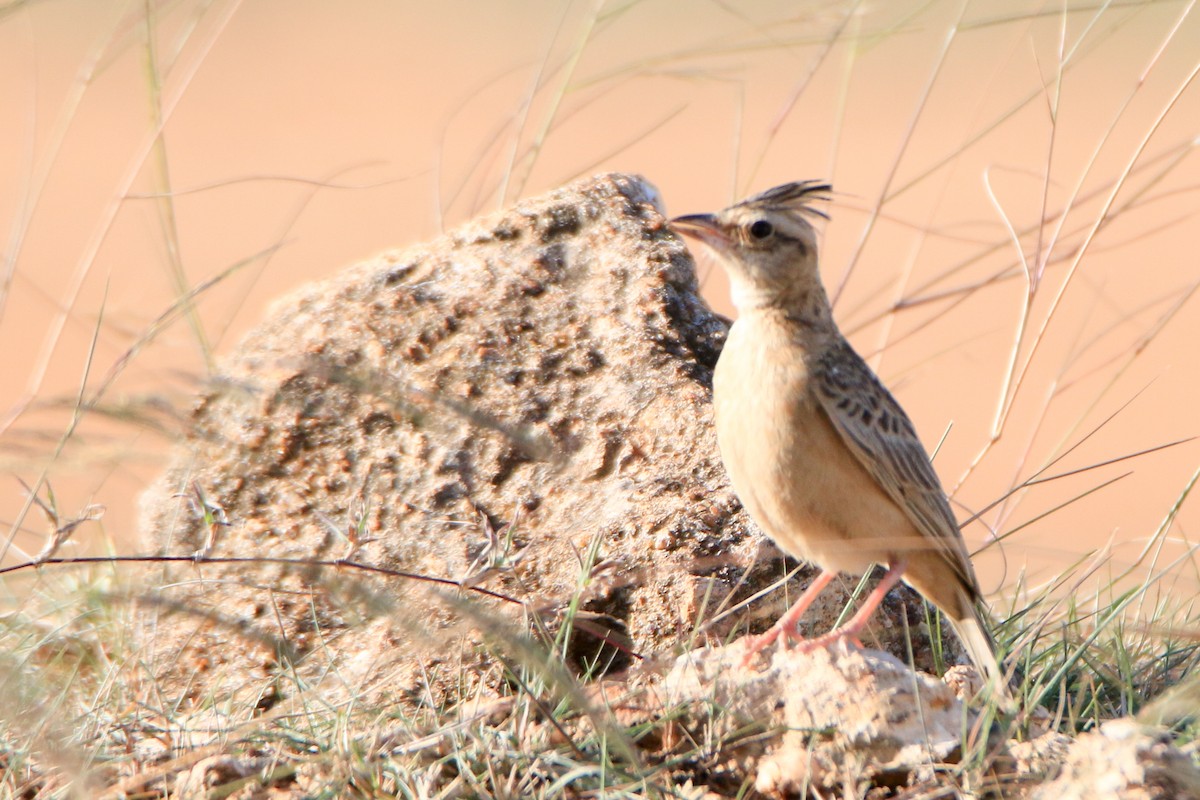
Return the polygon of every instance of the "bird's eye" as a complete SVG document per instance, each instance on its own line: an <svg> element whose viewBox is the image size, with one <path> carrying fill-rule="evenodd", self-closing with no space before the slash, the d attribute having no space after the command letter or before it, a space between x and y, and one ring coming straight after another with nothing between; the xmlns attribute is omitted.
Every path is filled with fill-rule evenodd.
<svg viewBox="0 0 1200 800"><path fill-rule="evenodd" d="M774 226L768 221L760 219L756 221L750 226L749 231L752 237L759 240L765 240L774 234Z"/></svg>

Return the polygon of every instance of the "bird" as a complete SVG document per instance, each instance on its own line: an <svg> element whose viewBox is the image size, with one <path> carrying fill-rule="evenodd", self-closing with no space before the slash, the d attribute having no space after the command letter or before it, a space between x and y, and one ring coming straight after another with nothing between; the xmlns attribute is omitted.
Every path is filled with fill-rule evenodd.
<svg viewBox="0 0 1200 800"><path fill-rule="evenodd" d="M713 250L728 275L736 314L714 372L713 391L718 448L735 493L754 522L786 553L820 567L820 574L767 633L747 638L744 665L775 640L810 650L844 640L857 644L860 633L887 593L902 579L946 615L974 665L990 684L1003 686L1002 675L982 606L982 593L956 519L928 455L908 415L838 328L819 273L817 232L810 220L829 217L813 203L830 201L831 185L811 180L784 184L761 192L716 213L679 216L668 223L674 231ZM840 573L861 574L879 563L888 571L845 626L805 641L797 624L823 589Z"/></svg>

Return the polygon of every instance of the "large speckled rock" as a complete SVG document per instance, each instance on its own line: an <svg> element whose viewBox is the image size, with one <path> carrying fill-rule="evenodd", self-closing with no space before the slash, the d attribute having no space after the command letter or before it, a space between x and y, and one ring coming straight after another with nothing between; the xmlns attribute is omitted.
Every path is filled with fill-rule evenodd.
<svg viewBox="0 0 1200 800"><path fill-rule="evenodd" d="M166 566L141 616L144 644L166 696L217 697L248 692L263 707L302 684L381 693L405 702L435 706L502 685L504 677L483 634L529 632L550 648L556 631L570 619L569 666L610 670L666 653L695 635L728 637L736 624L763 630L783 608L785 592L705 627L716 608L774 581L783 572L775 549L762 546L726 483L711 426L710 379L728 324L708 310L698 295L693 264L681 241L667 229L653 188L635 177L607 175L582 181L464 226L432 243L378 257L285 298L227 360L194 411L192 430L165 474L144 498L145 532L164 554L331 561L340 558L444 581L368 573L350 566L198 563ZM831 591L811 616L814 631L826 631L845 597ZM902 653L903 626L884 615L875 632ZM888 602L909 614L909 628L921 630L925 617L910 596Z"/></svg>

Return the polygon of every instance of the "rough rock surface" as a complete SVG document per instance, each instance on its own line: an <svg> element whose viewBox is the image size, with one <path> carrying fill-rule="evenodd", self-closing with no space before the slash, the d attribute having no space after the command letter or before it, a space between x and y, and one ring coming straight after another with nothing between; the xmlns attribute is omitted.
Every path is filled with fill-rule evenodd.
<svg viewBox="0 0 1200 800"><path fill-rule="evenodd" d="M785 571L774 548L763 546L726 483L711 427L710 379L728 325L700 300L693 265L683 243L667 229L653 188L635 177L608 175L582 181L469 224L425 246L379 256L283 300L229 358L194 410L192 432L165 474L144 498L144 529L161 552L175 555L352 561L441 579L441 584L338 566L168 564L141 616L144 642L161 692L197 699L247 692L264 709L301 682L372 692L432 708L500 686L505 677L484 643L489 630L503 642L528 631L549 645L564 620L572 620L568 664L620 670L641 657L669 654L721 608L773 582ZM931 667L921 603L911 594L893 593L869 640L903 654L906 627L914 632L918 666ZM795 595L796 584L701 629L701 637L727 638L736 624L762 631ZM831 590L809 617L814 632L826 631L846 598Z"/></svg>
<svg viewBox="0 0 1200 800"><path fill-rule="evenodd" d="M1031 796L1034 800L1200 800L1200 768L1184 753L1174 746L1166 733L1144 728L1129 718L1106 722L1098 730L1080 735L1068 749L1060 774L1053 780L1039 787Z"/></svg>
<svg viewBox="0 0 1200 800"><path fill-rule="evenodd" d="M803 653L798 650L776 650L766 668L742 666L744 649L740 642L725 648L705 648L679 657L661 687L669 702L684 704L690 724L716 718L726 730L707 732L706 738L727 736L733 726L749 725L776 735L747 736L741 755L753 758L756 789L767 796L804 796L808 789L838 786L904 785L914 773L926 773L931 765L955 760L963 740L963 722L970 719L950 686L925 674L916 674L887 653L839 647ZM717 716L703 712L715 706L723 712Z"/></svg>

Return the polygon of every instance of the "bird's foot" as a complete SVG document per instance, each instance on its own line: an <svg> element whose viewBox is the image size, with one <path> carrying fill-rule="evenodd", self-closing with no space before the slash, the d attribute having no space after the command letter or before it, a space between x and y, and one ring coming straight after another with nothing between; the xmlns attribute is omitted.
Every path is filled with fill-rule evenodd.
<svg viewBox="0 0 1200 800"><path fill-rule="evenodd" d="M779 638L780 631L773 627L762 635L748 635L742 638L741 642L744 643L745 652L740 663L740 667L745 668L753 661L755 657L760 651L769 646Z"/></svg>
<svg viewBox="0 0 1200 800"><path fill-rule="evenodd" d="M802 647L806 646L809 641L802 637L794 627L782 625L777 623L761 635L747 635L740 641L744 644L745 652L740 667L747 667L759 652L778 641L781 649L789 649L791 641Z"/></svg>
<svg viewBox="0 0 1200 800"><path fill-rule="evenodd" d="M855 646L859 649L863 649L863 645L859 637L860 631L848 625L837 629L818 637L802 641L798 646L799 652L808 653L818 649L827 649L837 644L842 643Z"/></svg>

